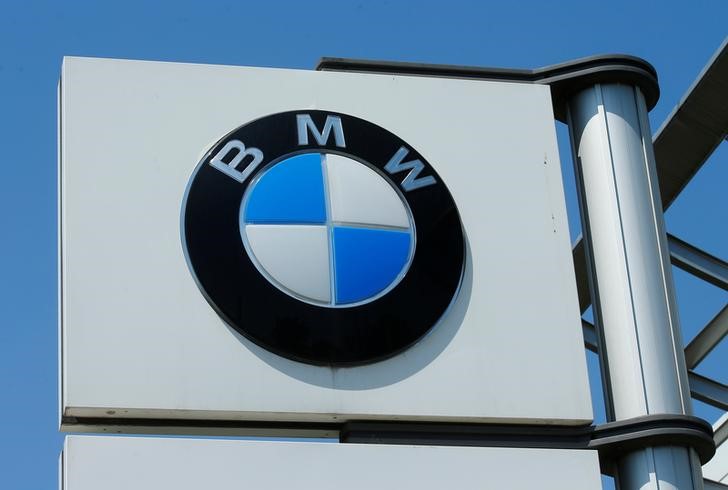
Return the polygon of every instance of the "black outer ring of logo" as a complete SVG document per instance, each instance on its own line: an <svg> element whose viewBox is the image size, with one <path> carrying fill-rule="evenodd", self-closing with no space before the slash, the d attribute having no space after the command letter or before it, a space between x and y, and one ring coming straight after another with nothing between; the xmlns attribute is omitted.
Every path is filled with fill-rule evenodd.
<svg viewBox="0 0 728 490"><path fill-rule="evenodd" d="M454 201L441 179L423 157L398 137L373 123L345 114L312 110L303 110L273 114L243 125L219 140L199 163L188 186L182 217L182 239L188 263L203 294L219 315L235 330L258 345L283 357L310 364L342 366L370 363L390 357L408 348L424 336L438 321L453 301L461 282L464 263L464 241L461 223ZM389 293L367 304L345 308L328 308L303 302L281 291L260 274L244 248L239 227L239 210L245 189L268 164L297 153L328 152L342 154L368 162L400 189L407 170L390 175L383 168L397 150L403 146L410 151L404 162L419 159L425 166L419 177L433 175L437 183L403 193L411 209L417 234L415 252L407 274ZM241 140L246 146L260 148L265 159L242 184L211 166L209 161L229 140ZM336 147L333 131L326 145L319 145L312 136L307 146L298 146L297 114L309 114L318 128L323 128L328 115L340 116L345 136L346 148ZM237 169L242 171L246 161Z"/></svg>

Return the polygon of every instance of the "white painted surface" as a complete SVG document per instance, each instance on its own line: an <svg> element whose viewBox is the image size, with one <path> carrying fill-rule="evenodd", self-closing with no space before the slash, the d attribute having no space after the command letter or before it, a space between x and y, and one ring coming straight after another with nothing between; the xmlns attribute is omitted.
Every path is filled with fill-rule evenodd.
<svg viewBox="0 0 728 490"><path fill-rule="evenodd" d="M62 490L157 490L161 489L190 490L208 489L237 490L248 488L259 490L288 488L326 490L416 489L421 490L464 489L555 490L600 490L601 486L597 451L542 449L366 445L355 444L221 440L67 436L64 450Z"/></svg>
<svg viewBox="0 0 728 490"><path fill-rule="evenodd" d="M334 222L382 225L404 228L409 228L410 220L408 213L400 197L390 184L370 168L349 158L329 153L326 157L326 168L332 219Z"/></svg>
<svg viewBox="0 0 728 490"><path fill-rule="evenodd" d="M62 382L62 410L67 416L188 418L255 420L339 421L346 419L394 419L583 424L592 420L592 415L549 87L494 82L77 58L64 59L61 90ZM276 356L247 341L224 324L200 293L184 261L179 226L182 200L189 177L207 147L235 127L266 115L299 108L337 111L366 119L398 135L427 159L446 183L459 209L468 243L467 265L460 294L440 323L415 346L388 360L357 368L335 369L305 365Z"/></svg>
<svg viewBox="0 0 728 490"><path fill-rule="evenodd" d="M284 291L292 292L315 301L328 302L331 298L328 230L326 226L302 225L245 225L245 231L251 251L266 274L283 287Z"/></svg>

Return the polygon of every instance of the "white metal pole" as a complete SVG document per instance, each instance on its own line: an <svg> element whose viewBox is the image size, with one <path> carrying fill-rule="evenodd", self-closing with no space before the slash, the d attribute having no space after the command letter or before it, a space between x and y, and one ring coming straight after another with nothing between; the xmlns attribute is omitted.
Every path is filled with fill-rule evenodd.
<svg viewBox="0 0 728 490"><path fill-rule="evenodd" d="M673 286L646 104L640 89L630 84L595 84L577 93L568 101L568 117L588 255L595 319L599 334L602 374L610 419L617 421L650 414L691 414L691 402ZM677 446L657 446L629 452L617 461L617 485L621 490L644 489L702 489L701 467L693 449Z"/></svg>

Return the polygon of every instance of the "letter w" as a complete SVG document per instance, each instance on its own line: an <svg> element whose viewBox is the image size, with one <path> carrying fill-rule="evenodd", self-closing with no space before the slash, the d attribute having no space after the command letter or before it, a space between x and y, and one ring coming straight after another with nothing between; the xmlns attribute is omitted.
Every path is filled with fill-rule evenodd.
<svg viewBox="0 0 728 490"><path fill-rule="evenodd" d="M384 167L389 174L393 174L404 171L410 170L401 183L402 188L406 191L410 191L430 185L435 184L437 180L432 176L426 176L418 178L419 174L424 170L424 164L418 159L407 162L403 162L404 158L408 155L409 150L404 147L400 148Z"/></svg>

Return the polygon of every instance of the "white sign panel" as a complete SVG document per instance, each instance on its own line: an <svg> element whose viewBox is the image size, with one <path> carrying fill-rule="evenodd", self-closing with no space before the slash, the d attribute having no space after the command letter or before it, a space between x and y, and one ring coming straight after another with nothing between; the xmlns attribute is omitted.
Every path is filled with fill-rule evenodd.
<svg viewBox="0 0 728 490"><path fill-rule="evenodd" d="M99 436L68 436L64 448L62 468L62 490L156 490L160 488L174 488L180 490L254 488L258 490L292 488L324 490L345 488L353 490L417 488L422 490L450 488L467 489L493 488L522 489L601 489L597 451L580 450L461 447L397 446L321 443L252 442L233 440L138 438Z"/></svg>
<svg viewBox="0 0 728 490"><path fill-rule="evenodd" d="M313 422L338 422L355 419L570 424L588 424L592 417L549 87L517 83L76 58L65 58L60 85L60 237L62 371L62 416L68 425L85 417Z"/></svg>

